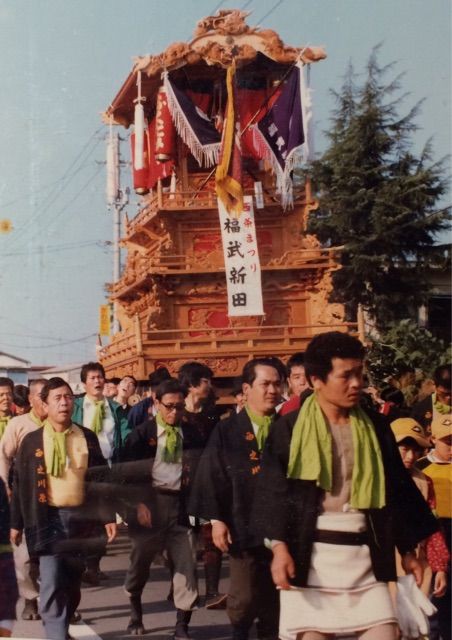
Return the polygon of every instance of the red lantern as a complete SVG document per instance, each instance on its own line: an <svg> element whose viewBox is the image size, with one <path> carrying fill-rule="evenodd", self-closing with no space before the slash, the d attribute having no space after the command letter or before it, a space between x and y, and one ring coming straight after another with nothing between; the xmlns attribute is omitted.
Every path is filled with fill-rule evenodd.
<svg viewBox="0 0 452 640"><path fill-rule="evenodd" d="M174 125L168 106L167 96L164 87L160 87L157 97L155 123L155 159L159 162L165 162L175 157L176 147L176 131Z"/></svg>

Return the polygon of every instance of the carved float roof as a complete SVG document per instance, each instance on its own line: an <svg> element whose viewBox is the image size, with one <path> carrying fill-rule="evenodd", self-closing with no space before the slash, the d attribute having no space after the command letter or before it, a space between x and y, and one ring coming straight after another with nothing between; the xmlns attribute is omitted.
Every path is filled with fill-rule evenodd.
<svg viewBox="0 0 452 640"><path fill-rule="evenodd" d="M273 67L292 64L299 58L306 64L319 61L327 57L323 48L311 46L302 47L286 46L275 31L268 29L263 30L247 25L245 19L250 13L238 10L219 10L215 16L208 16L198 22L191 42L177 42L170 45L160 54L135 57L133 68L119 91L103 115L103 120L128 127L133 121L134 100L137 96L137 75L141 70L142 86L142 94L146 96L148 105L154 103L156 94L161 82L162 71L174 71L191 67L194 75L200 78L206 79L218 77L219 69L227 69L234 57L238 68L251 65L250 71L258 73L260 69L265 73Z"/></svg>

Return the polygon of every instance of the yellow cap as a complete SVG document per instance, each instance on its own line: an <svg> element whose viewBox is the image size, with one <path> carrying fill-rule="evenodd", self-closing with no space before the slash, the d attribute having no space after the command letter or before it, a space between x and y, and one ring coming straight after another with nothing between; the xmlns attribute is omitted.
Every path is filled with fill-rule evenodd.
<svg viewBox="0 0 452 640"><path fill-rule="evenodd" d="M452 435L452 414L443 414L438 416L432 421L431 428L432 435L439 439Z"/></svg>
<svg viewBox="0 0 452 640"><path fill-rule="evenodd" d="M397 444L406 438L413 438L419 446L423 448L429 447L430 443L421 425L417 421L412 418L406 417L408 418L399 418L391 423L391 428L395 436Z"/></svg>

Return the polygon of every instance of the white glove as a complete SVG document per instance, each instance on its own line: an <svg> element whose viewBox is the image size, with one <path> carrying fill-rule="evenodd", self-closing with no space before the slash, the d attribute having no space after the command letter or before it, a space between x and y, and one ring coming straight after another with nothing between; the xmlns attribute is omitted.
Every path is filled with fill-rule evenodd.
<svg viewBox="0 0 452 640"><path fill-rule="evenodd" d="M413 578L413 589L412 587L413 601L414 603L423 614L423 618L422 622L419 627L420 635L427 635L429 631L429 623L428 618L434 614L438 610L436 608L426 596L419 588L416 584L413 576L409 576Z"/></svg>
<svg viewBox="0 0 452 640"><path fill-rule="evenodd" d="M397 582L397 594L396 599L397 613L399 625L403 638L408 639L416 639L428 633L429 626L427 617L436 612L436 609L416 585L414 576L410 574L399 578Z"/></svg>

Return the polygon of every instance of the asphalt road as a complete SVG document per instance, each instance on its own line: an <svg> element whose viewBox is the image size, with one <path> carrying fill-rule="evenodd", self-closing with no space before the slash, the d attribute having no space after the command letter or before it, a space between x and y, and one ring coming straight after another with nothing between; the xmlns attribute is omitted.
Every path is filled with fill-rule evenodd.
<svg viewBox="0 0 452 640"><path fill-rule="evenodd" d="M101 560L101 568L108 576L108 580L98 587L83 586L81 603L79 609L83 622L70 627L70 633L75 639L86 640L133 638L126 631L129 615L128 600L123 588L124 577L128 562L129 541L126 532L122 530L116 541L109 547L107 556ZM169 574L167 569L161 566L152 566L149 580L143 593L143 608L146 633L145 637L151 640L168 640L172 637L176 615L174 607L167 599L169 588ZM217 611L200 608L193 613L190 630L193 640L230 640L231 635L228 619L224 610ZM18 602L18 620L13 631L13 638L40 639L45 637L41 621L27 622L19 620L23 605L23 601ZM228 574L227 557L223 563L222 590L226 592L228 583ZM204 596L204 583L202 566L198 565L200 595Z"/></svg>

